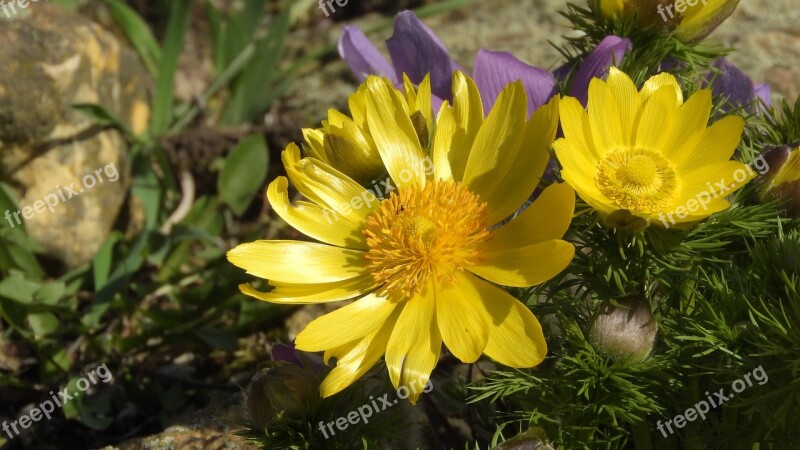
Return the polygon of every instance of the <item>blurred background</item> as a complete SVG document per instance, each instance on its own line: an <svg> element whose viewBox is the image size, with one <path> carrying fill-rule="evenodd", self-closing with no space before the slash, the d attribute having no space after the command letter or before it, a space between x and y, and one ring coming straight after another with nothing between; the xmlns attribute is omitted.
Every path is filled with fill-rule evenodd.
<svg viewBox="0 0 800 450"><path fill-rule="evenodd" d="M557 0L453 0L351 1L327 16L314 1L233 0L89 1L49 0L0 10L0 213L13 212L110 165L119 170L119 181L110 178L78 196L32 216L22 226L6 219L0 229L0 421L14 421L62 388L71 389L92 370L105 363L115 378L82 392L46 421L41 421L12 437L0 432L0 448L76 449L95 448L251 448L238 433L247 419L243 393L260 364L270 360L273 343L290 342L309 321L325 312L324 306L277 307L242 296L236 285L252 280L226 262L224 253L239 242L268 238L300 238L273 215L262 196L268 181L281 174L280 152L290 141L301 142L303 127L317 127L330 108L343 109L358 82L337 54L336 44L343 25L356 24L384 51L382 41L391 35L393 14L411 8L442 38L455 60L469 70L478 48L509 51L529 64L554 70L561 57L549 42L562 43L561 35L574 33L558 13L566 4ZM770 82L775 96L793 100L800 92L800 11L793 0L746 0L711 38L738 51L729 58L758 82ZM408 431L425 437L428 428L445 428L448 444L456 446L492 434L473 424L481 412L463 411L463 388L437 394L459 400L402 412L419 424ZM455 363L436 372L464 384L474 376Z"/></svg>

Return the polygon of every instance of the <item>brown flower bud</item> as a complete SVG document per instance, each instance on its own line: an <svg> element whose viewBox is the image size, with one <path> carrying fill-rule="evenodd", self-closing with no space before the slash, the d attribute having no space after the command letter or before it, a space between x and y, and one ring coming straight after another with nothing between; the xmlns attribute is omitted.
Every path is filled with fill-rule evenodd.
<svg viewBox="0 0 800 450"><path fill-rule="evenodd" d="M793 149L787 146L783 145L765 149L760 158L767 164L768 168L766 172L758 178L757 182L760 186L760 199L764 201L781 200L790 218L800 218L800 147Z"/></svg>
<svg viewBox="0 0 800 450"><path fill-rule="evenodd" d="M553 446L549 444L546 438L546 435L542 429L538 428L532 428L508 440L493 449L496 450L553 450Z"/></svg>
<svg viewBox="0 0 800 450"><path fill-rule="evenodd" d="M291 364L279 362L281 363L270 363L269 367L259 369L252 379L248 391L247 405L253 422L260 427L264 427L278 417L285 414L293 418L299 418L303 416L308 406L318 397L319 381L315 376L301 368Z"/></svg>
<svg viewBox="0 0 800 450"><path fill-rule="evenodd" d="M611 358L636 362L645 360L652 350L657 332L658 327L648 301L638 296L631 296L614 303L607 301L603 302L592 319L589 328L589 341L597 350Z"/></svg>

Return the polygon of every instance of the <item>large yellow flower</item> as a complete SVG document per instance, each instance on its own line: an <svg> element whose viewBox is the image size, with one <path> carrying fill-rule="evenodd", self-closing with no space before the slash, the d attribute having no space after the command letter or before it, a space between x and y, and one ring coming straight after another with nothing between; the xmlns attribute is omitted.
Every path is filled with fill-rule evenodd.
<svg viewBox="0 0 800 450"><path fill-rule="evenodd" d="M730 160L740 141L745 122L738 116L727 116L707 127L712 105L711 92L707 89L699 90L684 103L682 91L672 74L663 73L650 78L639 92L628 75L612 67L607 82L596 78L590 82L587 112L575 98L565 97L560 104L560 114L564 137L553 143L557 156L563 167L562 176L588 204L610 219L612 225L627 225L614 220L630 215L666 226L694 223L727 208L730 204L725 198L753 178L756 173L742 163Z"/></svg>
<svg viewBox="0 0 800 450"><path fill-rule="evenodd" d="M241 285L242 292L265 301L289 305L358 299L311 322L295 339L298 350L325 351L325 360L336 357L336 366L320 386L323 397L338 393L367 372L383 355L394 387L407 386L415 403L437 362L442 342L463 362L474 362L483 354L511 367L530 367L542 362L547 350L539 322L525 305L494 284L521 287L539 284L561 272L573 257L574 247L561 239L570 223L574 207L574 192L566 183L549 186L528 209L503 226L494 226L510 216L526 201L542 177L557 127L557 97L527 120L526 99L521 82L508 85L485 120L479 92L472 80L460 73L454 75L454 106L444 103L431 127L432 139L426 144L422 125L407 114L408 100L384 78L370 77L364 84L366 127L392 180L383 199L317 158L300 158L299 148L292 144L282 154L289 180L281 176L268 187L268 197L274 209L293 227L322 242L260 241L240 245L227 254L230 261L253 275L270 280L273 290L263 293L248 285ZM289 181L309 200L290 204L287 191ZM429 89L422 89L414 95L429 96Z"/></svg>
<svg viewBox="0 0 800 450"><path fill-rule="evenodd" d="M685 42L695 41L704 38L732 14L738 4L739 0L590 0L597 3L600 11L604 16L609 18L614 16L635 18L640 25L647 26L654 26L674 32L676 37Z"/></svg>

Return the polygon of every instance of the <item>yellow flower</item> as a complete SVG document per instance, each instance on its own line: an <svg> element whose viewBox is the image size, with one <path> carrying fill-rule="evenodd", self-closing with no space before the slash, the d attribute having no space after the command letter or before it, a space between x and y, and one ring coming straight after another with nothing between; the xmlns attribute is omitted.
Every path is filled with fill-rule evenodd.
<svg viewBox="0 0 800 450"><path fill-rule="evenodd" d="M328 110L328 119L322 122L322 127L318 129L303 129L305 144L303 148L305 155L326 163L364 186L386 172L374 139L368 130L366 105L368 94L366 84L362 84L348 100L348 106L353 117L351 118L334 109ZM425 134L421 139L427 142L430 138L434 119L431 101L431 90L430 77L426 77L419 86L419 96L408 77L404 73L404 85L405 95L401 102L404 111L420 131Z"/></svg>
<svg viewBox="0 0 800 450"><path fill-rule="evenodd" d="M780 200L790 217L800 218L800 147L791 148L785 145L781 145L766 150L756 161L756 166L766 169L759 181L760 197L762 201L773 200Z"/></svg>
<svg viewBox="0 0 800 450"><path fill-rule="evenodd" d="M754 178L755 172L742 163L730 160L741 138L745 122L739 116L728 116L707 127L712 105L711 92L707 89L699 90L685 102L679 85L671 74L661 73L649 79L639 92L627 75L612 66L607 82L596 78L590 82L587 112L575 98L567 97L560 102L560 114L564 137L554 143L556 154L563 167L562 175L584 201L597 210L614 226L624 226L618 220L630 215L640 218L639 222L657 221L667 227L678 224L688 225L729 207L726 197Z"/></svg>
<svg viewBox="0 0 800 450"><path fill-rule="evenodd" d="M546 344L538 321L525 305L492 283L523 288L544 282L564 269L575 254L573 246L561 239L570 224L574 208L574 192L566 183L549 186L530 207L503 226L493 227L513 214L529 197L541 179L557 126L558 97L541 108L528 120L525 94L521 82L508 85L486 119L475 82L458 72L454 77L454 106L444 103L431 127L430 151L424 146L419 129L406 110L407 99L384 78L370 77L363 86L366 127L392 180L383 199L316 157L300 158L299 149L292 143L282 153L288 179L307 200L291 205L287 196L288 180L281 176L268 187L268 197L273 207L291 226L322 242L259 241L238 246L228 253L228 260L255 276L268 279L274 290L266 293L242 284L241 292L265 301L283 304L303 304L358 299L311 322L296 338L296 348L307 352L325 351L325 361L335 356L337 365L321 384L322 396L334 395L362 376L384 355L392 384L409 388L411 402L416 402L438 360L443 342L460 361L475 362L482 353L510 367L529 367L539 364L546 355ZM421 87L415 96L430 97L429 89Z"/></svg>
<svg viewBox="0 0 800 450"><path fill-rule="evenodd" d="M614 16L634 18L640 26L652 26L674 32L676 37L685 42L690 42L702 39L707 36L728 17L732 14L738 4L739 0L593 0L604 17L609 18Z"/></svg>

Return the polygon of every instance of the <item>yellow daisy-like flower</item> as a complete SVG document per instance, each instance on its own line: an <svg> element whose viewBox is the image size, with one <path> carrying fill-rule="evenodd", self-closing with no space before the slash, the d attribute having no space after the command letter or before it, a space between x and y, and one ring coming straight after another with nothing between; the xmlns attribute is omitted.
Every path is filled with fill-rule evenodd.
<svg viewBox="0 0 800 450"><path fill-rule="evenodd" d="M315 157L300 158L299 148L292 144L282 154L289 180L281 176L268 186L268 197L276 212L292 226L321 242L261 241L239 245L228 253L228 260L253 275L269 280L274 289L266 293L242 284L243 293L276 304L303 304L358 299L311 322L296 338L296 348L306 352L325 351L325 360L336 357L336 366L321 384L322 396L334 395L362 376L384 355L392 383L410 389L410 400L415 403L438 360L443 341L460 361L475 362L482 353L509 367L530 367L542 362L547 350L540 323L525 305L494 284L521 287L543 283L564 269L575 254L573 246L561 239L570 224L574 208L574 192L566 183L549 186L530 207L505 225L493 227L516 212L537 186L549 158L548 151L557 129L558 97L527 118L525 94L521 82L507 86L486 119L475 82L458 72L454 77L454 106L444 103L431 127L430 152L406 107L408 100L384 78L370 77L364 84L366 127L395 186L381 199L339 171ZM287 191L289 181L309 200L290 204ZM430 96L429 89L420 89L415 95ZM339 212L333 222L329 211Z"/></svg>
<svg viewBox="0 0 800 450"><path fill-rule="evenodd" d="M598 3L599 10L605 17L610 18L614 16L635 18L640 25L647 26L655 26L674 32L676 37L685 42L696 41L707 36L732 14L740 0L591 0Z"/></svg>
<svg viewBox="0 0 800 450"><path fill-rule="evenodd" d="M353 117L351 118L334 109L328 110L328 119L322 122L322 127L318 129L303 129L305 143L303 147L304 153L337 169L364 186L386 171L374 139L367 125L367 104L368 90L366 84L362 84L348 100L348 106ZM419 96L408 76L404 74L404 95L402 103L403 111L407 114L421 134L420 139L425 143L430 140L430 134L433 130L434 120L432 105L430 76L426 77L419 85Z"/></svg>
<svg viewBox="0 0 800 450"><path fill-rule="evenodd" d="M567 97L560 102L560 114L564 137L554 143L556 154L563 167L562 176L577 192L584 201L597 210L615 226L626 225L616 221L630 215L667 226L694 223L729 207L726 197L754 178L755 172L743 163L730 160L740 141L745 122L738 116L727 116L707 127L712 107L712 97L709 89L699 90L685 102L679 85L672 74L662 73L649 79L639 92L626 74L612 67L607 82L596 78L590 82L587 110L575 98Z"/></svg>

